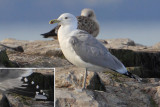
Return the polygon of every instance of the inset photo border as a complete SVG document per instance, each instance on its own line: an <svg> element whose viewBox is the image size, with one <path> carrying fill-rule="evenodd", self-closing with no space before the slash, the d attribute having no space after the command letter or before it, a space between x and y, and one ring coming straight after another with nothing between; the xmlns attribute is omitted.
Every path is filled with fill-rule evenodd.
<svg viewBox="0 0 160 107"><path fill-rule="evenodd" d="M39 106L37 105L44 106L52 106L54 107L54 102L55 96L54 98L55 76L55 68L0 68L0 107L22 106Z"/></svg>

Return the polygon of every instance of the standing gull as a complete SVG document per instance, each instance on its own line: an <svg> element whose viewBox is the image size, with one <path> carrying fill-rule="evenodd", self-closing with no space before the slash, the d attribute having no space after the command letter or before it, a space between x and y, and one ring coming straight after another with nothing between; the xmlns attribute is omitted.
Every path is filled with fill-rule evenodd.
<svg viewBox="0 0 160 107"><path fill-rule="evenodd" d="M83 88L84 90L86 81L87 70L96 71L104 71L108 69L110 69L116 72L120 73L129 77L137 79L136 78L136 77L129 72L127 70L121 62L114 56L109 52L107 48L103 45L96 39L90 34L85 31L77 29L77 20L75 16L69 13L64 13L57 19L52 20L49 22L50 24L57 23L61 26L58 31L58 38L60 46L65 57L73 64L79 67L87 68L86 69L84 79L84 83Z"/></svg>
<svg viewBox="0 0 160 107"><path fill-rule="evenodd" d="M92 36L97 37L97 36L99 33L99 26L98 22L96 18L96 16L93 10L91 9L86 8L81 11L81 16L77 16L78 24L78 29L84 30L91 34ZM48 32L43 34L40 34L45 38L54 37L52 38L57 39L57 33L60 26L61 25L57 25L55 28Z"/></svg>

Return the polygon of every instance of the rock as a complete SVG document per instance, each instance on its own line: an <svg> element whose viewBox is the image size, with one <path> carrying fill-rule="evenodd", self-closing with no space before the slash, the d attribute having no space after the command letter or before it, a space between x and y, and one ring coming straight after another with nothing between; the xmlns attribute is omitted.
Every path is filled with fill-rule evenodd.
<svg viewBox="0 0 160 107"><path fill-rule="evenodd" d="M4 48L0 48L0 67L4 67L2 68L7 67L12 67L13 65L9 60L7 53L6 55L6 50Z"/></svg>
<svg viewBox="0 0 160 107"><path fill-rule="evenodd" d="M39 55L46 55L47 57L48 53L50 55L52 54L51 52L49 53L47 52L50 51L55 50L56 52L59 48L58 42L57 40L53 41L39 41L41 40L33 41L27 41L12 39L6 39L0 42L3 44L9 46L15 46L16 43L16 46L21 46L23 47L26 54ZM52 57L53 56L55 52L53 52L53 53Z"/></svg>
<svg viewBox="0 0 160 107"><path fill-rule="evenodd" d="M45 54L47 56L62 57L60 58L64 57L62 52L60 48L56 48L53 50L47 50Z"/></svg>
<svg viewBox="0 0 160 107"><path fill-rule="evenodd" d="M151 96L152 96L151 103L152 101L152 105L156 106L155 105L158 107L160 106L160 85L159 87L160 83L159 81L157 82L151 83L151 84L144 87L144 89L141 89L147 93Z"/></svg>
<svg viewBox="0 0 160 107"><path fill-rule="evenodd" d="M6 96L2 93L0 93L0 107L10 107L10 105Z"/></svg>
<svg viewBox="0 0 160 107"><path fill-rule="evenodd" d="M68 88L72 89L75 88L82 89L83 85L85 69L74 67L76 66L71 66L73 67L65 68L58 68L57 66L55 74L56 75L55 82L55 84L56 82L55 87L60 88ZM96 72L92 72L88 71L87 73L87 77L86 84L87 89L100 90L101 90L105 91L105 87L101 80L100 79L100 78Z"/></svg>
<svg viewBox="0 0 160 107"><path fill-rule="evenodd" d="M0 45L0 46L4 47L4 48L13 50L19 52L24 52L23 47L21 46L13 47L1 44Z"/></svg>
<svg viewBox="0 0 160 107"><path fill-rule="evenodd" d="M106 47L112 48L116 48L117 49L118 48L119 49L123 48L127 46L135 46L135 45L134 41L133 41L129 39L108 39L105 41L109 44L106 44Z"/></svg>
<svg viewBox="0 0 160 107"><path fill-rule="evenodd" d="M55 106L58 107L70 106L75 107L79 106L90 107L125 107L134 107L136 104L136 107L150 107L150 97L145 93L141 92L141 89L129 88L133 86L131 86L127 88L125 87L120 87L120 85L116 86L106 86L106 92L102 91L86 90L80 92L76 90L72 90L65 88L56 88L55 93Z"/></svg>
<svg viewBox="0 0 160 107"><path fill-rule="evenodd" d="M54 102L52 101L36 101L28 97L21 96L14 94L6 94L7 97L9 101L11 106L14 107L54 107Z"/></svg>
<svg viewBox="0 0 160 107"><path fill-rule="evenodd" d="M10 60L17 63L19 67L51 67L55 67L69 65L71 64L66 60L64 60L64 57L61 50L60 51L59 45L57 40L53 41L24 41L12 39L6 39L0 42L1 43L8 46L16 45L14 44L22 46L24 50L24 53L21 53L13 51L7 50L7 54L8 54Z"/></svg>
<svg viewBox="0 0 160 107"><path fill-rule="evenodd" d="M144 91L148 86L153 87L158 86L157 81L159 83L160 79L149 79L144 83L145 82L140 83L136 81L135 80L119 74L112 72L113 73L103 72L98 73L98 77L100 77L102 82L101 81L102 85L105 85L105 89L101 91L100 91L94 88L96 87L92 87L89 88L89 84L88 83L92 84L96 84L96 82L92 81L92 77L96 79L96 77L92 75L97 73L91 72L88 73L87 82L87 87L88 88L83 91L78 91L77 88L82 88L84 69L73 66L70 66L66 67L60 67L56 68L55 85L56 88L55 93L55 106L57 107L70 106L77 107L75 106L93 107L91 106L98 107L122 107L126 106L127 107L134 107L136 104L136 107L148 107L158 105L156 104L160 104L157 102L160 97L160 96L154 93L157 97L156 97L152 99L147 91ZM98 87L100 86L95 85Z"/></svg>
<svg viewBox="0 0 160 107"><path fill-rule="evenodd" d="M143 78L140 83L135 80L114 72L101 72L97 73L91 72L88 73L87 82L87 89L81 92L78 92L77 88L82 88L82 84L84 75L84 69L79 68L74 66L65 59L59 46L58 41L54 40L55 41L24 41L12 39L7 39L0 42L8 46L22 46L24 49L24 53L19 53L14 51L6 50L7 54L10 60L18 63L19 67L56 67L55 85L56 87L55 95L56 97L55 101L56 107L70 106L74 106L105 107L135 107L135 105L138 107L149 107L160 106L159 99L160 99L159 92L159 84L160 79L156 78ZM104 40L100 41L109 49L109 51L117 57L127 66L129 71L137 74L142 77L159 77L159 63L159 57L160 51L154 48L136 44L134 41L127 39L116 39L112 40ZM53 102L45 101L47 102L42 102L30 100L21 96L15 96L11 94L8 94L7 97L12 103L12 105L27 106L39 107L44 106L53 106ZM46 74L50 73L52 72L46 72ZM42 73L44 71L38 71Z"/></svg>
<svg viewBox="0 0 160 107"><path fill-rule="evenodd" d="M152 48L156 49L160 49L160 42L158 42L158 43L152 46Z"/></svg>
<svg viewBox="0 0 160 107"><path fill-rule="evenodd" d="M129 39L112 39L108 40L99 40L107 47L108 47L110 52L123 62L126 67L128 67L133 68L128 70L130 70L141 77L159 77L160 73L159 61L160 51L153 49L152 48L137 44L133 41ZM71 65L65 58L60 48L57 40L51 41L24 41L12 39L7 39L0 42L11 46L15 44L22 46L24 49L24 53L13 52L7 51L10 60L17 63L19 67L55 67ZM114 47L117 46L119 47Z"/></svg>
<svg viewBox="0 0 160 107"><path fill-rule="evenodd" d="M91 92L93 91L91 91L87 93L88 92L83 92L79 93L74 91L71 91L63 89L56 89L55 92L56 99L55 102L55 106L58 107L74 107L78 106L91 107L98 107L99 105L97 101L93 98L91 97L95 95ZM90 95L87 94L89 93Z"/></svg>
<svg viewBox="0 0 160 107"><path fill-rule="evenodd" d="M7 38L1 41L1 43L3 43L3 44L14 44L14 45L11 46L20 45L21 46L21 44L25 44L25 43L28 43L28 41L25 41L25 40L17 40L13 38ZM16 44L15 44L16 43Z"/></svg>

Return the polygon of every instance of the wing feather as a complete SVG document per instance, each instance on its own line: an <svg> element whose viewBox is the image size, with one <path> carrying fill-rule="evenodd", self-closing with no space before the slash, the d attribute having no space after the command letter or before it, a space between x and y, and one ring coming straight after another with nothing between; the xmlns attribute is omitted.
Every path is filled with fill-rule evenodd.
<svg viewBox="0 0 160 107"><path fill-rule="evenodd" d="M123 66L123 64L114 56L109 52L107 48L96 39L88 33L86 31L78 30L77 31L74 36L71 37L70 42L77 55L79 55L82 60L86 62L90 63L94 65L97 65L102 67L111 69L116 71L117 69L121 69Z"/></svg>

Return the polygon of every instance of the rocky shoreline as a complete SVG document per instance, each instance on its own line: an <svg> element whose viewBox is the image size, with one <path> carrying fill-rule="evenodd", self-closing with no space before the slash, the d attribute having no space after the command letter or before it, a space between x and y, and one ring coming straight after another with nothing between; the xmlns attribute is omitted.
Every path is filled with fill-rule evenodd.
<svg viewBox="0 0 160 107"><path fill-rule="evenodd" d="M56 89L55 93L56 99L55 103L57 106L55 107L61 107L65 105L68 106L74 106L84 104L92 107L93 105L97 107L112 107L116 106L123 107L138 107L156 107L160 106L160 79L158 78L160 75L160 43L149 47L137 44L133 41L129 39L120 39L100 40L109 50L113 54L121 60L128 69L131 72L141 77L145 77L141 83L129 78L123 76L116 73L107 72L103 72L97 73L89 72L87 79L87 89L80 94L75 90L82 87L83 77L84 73L84 69L76 67L67 61L64 57L62 53L57 40L39 41L26 41L11 39L4 39L6 40L0 41L0 43L9 46L22 46L25 52L18 52L8 49L7 48L6 53L10 61L17 67L47 67L51 68L55 67L56 69L55 83Z"/></svg>

